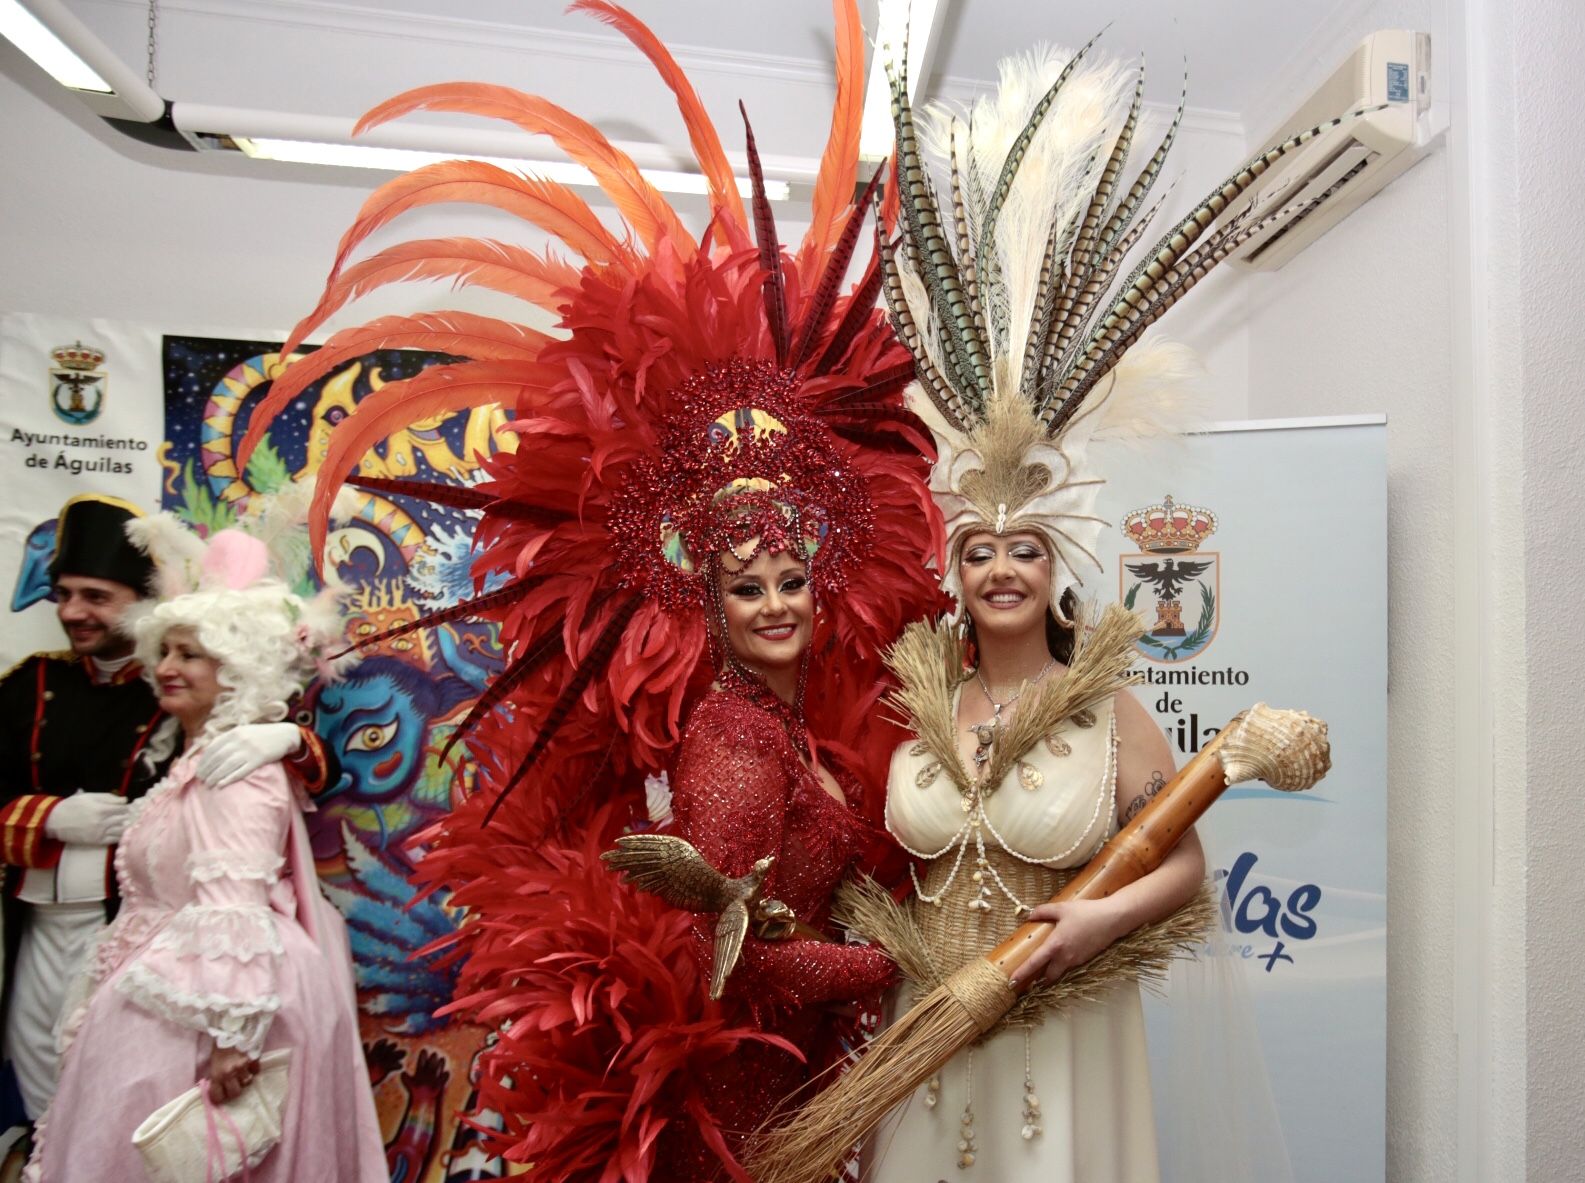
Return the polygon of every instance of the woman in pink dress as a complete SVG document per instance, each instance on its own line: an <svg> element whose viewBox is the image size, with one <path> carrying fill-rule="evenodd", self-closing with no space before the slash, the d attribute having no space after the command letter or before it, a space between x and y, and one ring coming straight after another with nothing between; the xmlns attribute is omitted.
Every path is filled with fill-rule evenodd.
<svg viewBox="0 0 1585 1183"><path fill-rule="evenodd" d="M27 1178L42 1183L147 1178L132 1132L156 1109L205 1079L215 1101L229 1100L251 1085L265 1051L291 1048L282 1138L250 1171L259 1183L384 1183L387 1177L382 1141L359 1041L350 955L342 921L320 891L298 801L281 764L268 765L225 789L212 789L193 776L202 747L233 726L284 717L287 703L315 670L315 655L340 629L332 598L306 601L270 576L265 545L238 531L225 531L198 555L186 539L198 589L163 601L135 625L139 653L173 727L148 745L169 752L181 733L186 748L165 779L137 803L115 859L123 903L66 1006L60 1087L40 1126Z"/></svg>

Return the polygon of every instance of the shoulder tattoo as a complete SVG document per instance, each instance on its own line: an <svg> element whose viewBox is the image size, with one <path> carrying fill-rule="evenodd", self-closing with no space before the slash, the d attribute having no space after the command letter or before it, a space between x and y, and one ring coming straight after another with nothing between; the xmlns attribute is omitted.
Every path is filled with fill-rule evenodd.
<svg viewBox="0 0 1585 1183"><path fill-rule="evenodd" d="M1166 779L1160 770L1152 772L1150 781L1144 786L1143 790L1128 803L1121 819L1125 824L1130 821L1160 792L1166 787Z"/></svg>

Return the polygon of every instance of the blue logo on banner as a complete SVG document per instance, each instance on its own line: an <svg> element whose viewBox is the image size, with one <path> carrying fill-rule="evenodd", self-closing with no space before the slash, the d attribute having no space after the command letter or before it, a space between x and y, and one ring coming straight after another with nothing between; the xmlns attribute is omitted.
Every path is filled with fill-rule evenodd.
<svg viewBox="0 0 1585 1183"><path fill-rule="evenodd" d="M1317 936L1318 926L1312 914L1321 901L1323 892L1319 884L1307 883L1296 886L1283 901L1265 884L1251 882L1249 876L1259 858L1253 851L1246 851L1237 858L1229 871L1215 873L1219 879L1225 876L1221 905L1223 928L1236 938L1253 938L1250 942L1234 946L1240 956L1265 961L1268 974L1281 962L1294 963L1294 958L1286 950L1286 941L1305 942ZM1261 953L1255 946L1265 944L1267 939L1276 942L1267 950Z"/></svg>

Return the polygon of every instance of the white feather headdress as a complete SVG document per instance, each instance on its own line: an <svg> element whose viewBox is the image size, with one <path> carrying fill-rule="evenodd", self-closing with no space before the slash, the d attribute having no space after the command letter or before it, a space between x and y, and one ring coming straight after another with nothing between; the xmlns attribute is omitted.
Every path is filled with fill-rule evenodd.
<svg viewBox="0 0 1585 1183"><path fill-rule="evenodd" d="M1001 63L999 89L962 110L933 106L915 123L904 78L888 66L897 139L895 235L878 231L885 299L898 334L916 358L915 406L933 429L940 450L930 486L946 520L950 561L942 582L950 593L962 597L955 562L966 534L1037 530L1052 548L1052 611L1083 570L1099 566L1095 551L1104 521L1093 513L1102 478L1088 465L1088 444L1102 435L1169 431L1178 426L1197 367L1186 347L1158 341L1139 343L1143 332L1220 261L1286 210L1206 232L1229 203L1277 159L1341 119L1303 133L1251 160L1122 271L1162 203L1151 196L1183 116L1183 103L1161 142L1130 182L1125 176L1141 112L1144 70L1091 55L1092 42L1076 53L1044 47Z"/></svg>

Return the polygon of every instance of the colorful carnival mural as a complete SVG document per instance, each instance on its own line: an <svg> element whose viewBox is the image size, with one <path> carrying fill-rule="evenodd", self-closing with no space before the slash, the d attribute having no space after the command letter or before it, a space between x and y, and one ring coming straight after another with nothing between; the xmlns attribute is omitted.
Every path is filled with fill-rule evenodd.
<svg viewBox="0 0 1585 1183"><path fill-rule="evenodd" d="M368 1068L382 1118L392 1183L459 1183L504 1177L504 1168L478 1151L473 1130L455 1120L454 1113L470 1106L470 1074L485 1032L434 1017L451 996L453 972L442 959L419 952L451 931L457 920L441 897L415 900L407 879L415 856L409 840L471 786L473 769L464 745L446 750L446 741L500 661L493 630L464 623L416 631L368 646L364 659L343 682L311 686L300 705L300 720L312 725L341 762L341 778L322 795L308 823L320 875L351 932ZM228 526L250 497L317 474L331 429L367 394L447 358L408 351L374 352L339 369L310 389L277 424L244 472L233 459L252 410L283 366L275 343L166 335L163 345L166 432L162 503L203 533ZM472 593L467 516L422 502L358 492L354 515L331 538L328 560L351 587L350 627L353 640L374 636ZM478 457L503 444L494 431L505 419L496 408L419 423L388 438L361 461L362 475L468 482L478 475ZM304 580L313 578L305 553Z"/></svg>

